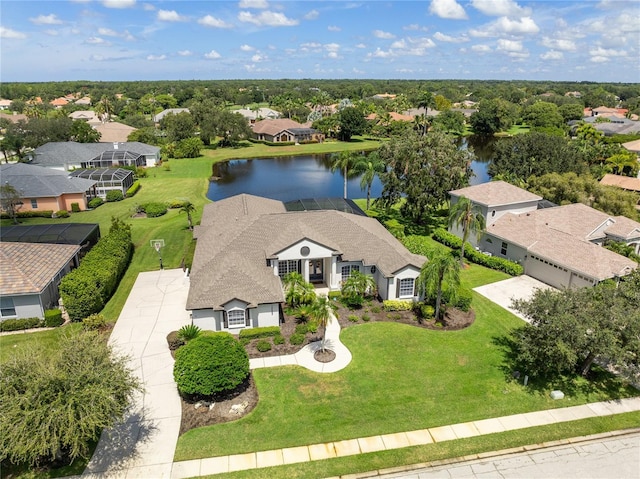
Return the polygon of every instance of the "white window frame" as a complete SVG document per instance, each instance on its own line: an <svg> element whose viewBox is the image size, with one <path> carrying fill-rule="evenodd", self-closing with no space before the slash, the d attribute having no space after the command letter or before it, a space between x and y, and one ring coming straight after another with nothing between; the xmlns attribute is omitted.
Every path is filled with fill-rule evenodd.
<svg viewBox="0 0 640 479"><path fill-rule="evenodd" d="M351 276L354 271L356 271L360 272L360 266L357 264L349 264L347 265L343 265L341 268L341 280L343 283Z"/></svg>
<svg viewBox="0 0 640 479"><path fill-rule="evenodd" d="M278 276L283 279L285 275L291 272L299 272L299 260L278 260Z"/></svg>
<svg viewBox="0 0 640 479"><path fill-rule="evenodd" d="M30 201L32 210L33 209L37 209L38 207L38 202L37 198L31 198Z"/></svg>
<svg viewBox="0 0 640 479"><path fill-rule="evenodd" d="M415 278L403 278L398 280L399 281L398 292L398 298L412 297L414 296L415 288ZM406 286L408 282L410 282L410 286Z"/></svg>
<svg viewBox="0 0 640 479"><path fill-rule="evenodd" d="M229 329L244 327L246 326L246 310L240 309L234 309L227 311L227 324Z"/></svg>
<svg viewBox="0 0 640 479"><path fill-rule="evenodd" d="M16 318L17 314L13 298L9 297L2 297L0 300L0 318ZM7 309L9 312L7 313ZM9 304L7 304L10 303L10 307Z"/></svg>

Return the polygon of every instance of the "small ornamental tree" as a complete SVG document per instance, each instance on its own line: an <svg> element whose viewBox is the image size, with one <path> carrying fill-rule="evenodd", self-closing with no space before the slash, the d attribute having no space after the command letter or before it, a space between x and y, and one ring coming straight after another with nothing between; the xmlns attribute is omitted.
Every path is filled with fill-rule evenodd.
<svg viewBox="0 0 640 479"><path fill-rule="evenodd" d="M175 353L174 376L180 394L187 397L209 397L219 393L232 390L241 385L249 375L249 358L244 348L230 333L221 332L195 338L179 349Z"/></svg>

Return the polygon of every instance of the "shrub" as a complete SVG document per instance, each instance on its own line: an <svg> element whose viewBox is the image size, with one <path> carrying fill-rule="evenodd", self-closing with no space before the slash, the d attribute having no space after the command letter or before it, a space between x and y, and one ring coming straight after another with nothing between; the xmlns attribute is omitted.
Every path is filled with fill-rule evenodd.
<svg viewBox="0 0 640 479"><path fill-rule="evenodd" d="M217 393L234 390L246 380L250 373L248 356L244 348L231 334L223 332L197 337L175 352L174 377L180 394L193 397L204 396L211 396Z"/></svg>
<svg viewBox="0 0 640 479"><path fill-rule="evenodd" d="M365 314L363 314L361 319L366 322L370 321L370 319L371 319L369 315Z"/></svg>
<svg viewBox="0 0 640 479"><path fill-rule="evenodd" d="M372 306L371 308L371 312L375 314L380 313L382 310L380 306Z"/></svg>
<svg viewBox="0 0 640 479"><path fill-rule="evenodd" d="M122 201L124 198L122 191L118 190L109 190L106 194L106 201L109 202L113 202Z"/></svg>
<svg viewBox="0 0 640 479"><path fill-rule="evenodd" d="M409 301L399 300L383 300L383 309L386 311L410 311L413 307L413 303Z"/></svg>
<svg viewBox="0 0 640 479"><path fill-rule="evenodd" d="M355 323L357 323L359 321L359 317L356 315L349 315L348 318L349 321Z"/></svg>
<svg viewBox="0 0 640 479"><path fill-rule="evenodd" d="M64 323L64 319L62 318L62 314L61 310L56 308L56 309L45 310L44 317L44 323L46 327L56 327L61 325Z"/></svg>
<svg viewBox="0 0 640 479"><path fill-rule="evenodd" d="M143 167L138 167L135 169L135 173L137 177L138 178L146 178L148 175L147 169Z"/></svg>
<svg viewBox="0 0 640 479"><path fill-rule="evenodd" d="M307 331L312 334L314 334L316 333L318 329L318 325L317 321L309 321L307 324Z"/></svg>
<svg viewBox="0 0 640 479"><path fill-rule="evenodd" d="M270 351L272 347L270 342L268 340L264 339L260 339L256 344L256 348L261 352L265 352Z"/></svg>
<svg viewBox="0 0 640 479"><path fill-rule="evenodd" d="M29 211L17 212L16 217L19 218L31 218L38 217L51 218L53 214L53 210L43 210L37 211ZM9 214L4 212L0 214L0 219L10 219Z"/></svg>
<svg viewBox="0 0 640 479"><path fill-rule="evenodd" d="M339 300L341 296L341 292L339 291L330 291L328 294L328 298L332 300Z"/></svg>
<svg viewBox="0 0 640 479"><path fill-rule="evenodd" d="M66 210L57 210L52 216L52 217L59 218L66 218L70 216L69 212Z"/></svg>
<svg viewBox="0 0 640 479"><path fill-rule="evenodd" d="M91 199L88 204L89 208L94 209L100 206L104 203L103 199L99 197L94 197L96 198Z"/></svg>
<svg viewBox="0 0 640 479"><path fill-rule="evenodd" d="M308 324L306 323L300 323L296 325L295 330L295 334L305 335L308 331Z"/></svg>
<svg viewBox="0 0 640 479"><path fill-rule="evenodd" d="M411 253L418 254L425 256L430 257L433 248L429 241L429 238L425 236L415 235L411 235L401 239L403 244Z"/></svg>
<svg viewBox="0 0 640 479"><path fill-rule="evenodd" d="M414 311L416 315L420 320L425 319L430 319L434 317L435 313L435 309L432 305L423 303L424 302L414 303Z"/></svg>
<svg viewBox="0 0 640 479"><path fill-rule="evenodd" d="M261 327L241 330L239 334L239 338L255 339L269 337L273 337L281 334L280 327L276 326L270 326L268 327Z"/></svg>
<svg viewBox="0 0 640 479"><path fill-rule="evenodd" d="M7 319L0 322L0 331L15 331L28 329L42 327L42 320L37 317L32 317L30 318L23 318Z"/></svg>
<svg viewBox="0 0 640 479"><path fill-rule="evenodd" d="M77 213L81 211L79 203L71 203L71 208L72 212Z"/></svg>
<svg viewBox="0 0 640 479"><path fill-rule="evenodd" d="M201 332L201 328L193 324L188 324L190 325L185 325L180 328L177 333L178 338L179 338L186 343L198 337Z"/></svg>
<svg viewBox="0 0 640 479"><path fill-rule="evenodd" d="M168 207L171 209L178 209L185 205L186 200L182 199L174 199L169 202Z"/></svg>
<svg viewBox="0 0 640 479"><path fill-rule="evenodd" d="M285 340L283 336L280 334L278 334L273 337L273 343L276 345L284 344Z"/></svg>
<svg viewBox="0 0 640 479"><path fill-rule="evenodd" d="M171 331L167 337L167 340L168 346L171 351L175 351L176 350L185 344L185 342L178 336L178 332L176 331Z"/></svg>
<svg viewBox="0 0 640 479"><path fill-rule="evenodd" d="M457 292L454 300L450 300L450 298L445 298L445 302L448 304L466 312L470 309L472 301L472 293L471 289L464 287L460 287ZM445 294L445 296L450 296L450 294Z"/></svg>
<svg viewBox="0 0 640 479"><path fill-rule="evenodd" d="M141 186L140 181L136 181L127 189L126 194L127 197L131 197L135 195L139 190Z"/></svg>
<svg viewBox="0 0 640 479"><path fill-rule="evenodd" d="M352 295L350 296L342 296L341 302L350 309L361 309L364 302L363 296L359 295Z"/></svg>
<svg viewBox="0 0 640 479"><path fill-rule="evenodd" d="M300 345L304 342L305 338L306 337L302 334L296 333L293 333L289 339L290 344L295 345Z"/></svg>
<svg viewBox="0 0 640 479"><path fill-rule="evenodd" d="M95 313L97 314L92 314L83 319L82 322L83 328L86 330L98 330L102 329L106 326L107 322L105 317L101 314Z"/></svg>
<svg viewBox="0 0 640 479"><path fill-rule="evenodd" d="M164 215L167 211L167 207L165 203L157 202L150 202L140 206L141 210L145 212L148 217L158 217Z"/></svg>

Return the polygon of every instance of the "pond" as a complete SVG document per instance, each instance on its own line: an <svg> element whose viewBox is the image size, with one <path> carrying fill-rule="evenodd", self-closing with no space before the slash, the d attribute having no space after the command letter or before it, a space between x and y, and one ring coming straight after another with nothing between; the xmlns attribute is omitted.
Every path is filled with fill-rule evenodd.
<svg viewBox="0 0 640 479"><path fill-rule="evenodd" d="M343 179L341 171L331 172L331 154L320 154L256 159L242 159L219 163L214 166L213 174L217 179L210 182L207 197L214 201L242 193L246 193L284 201L306 198L343 197ZM463 139L460 146L464 148L469 143L477 153L478 160L472 163L472 169L475 175L471 179L470 184L480 184L490 180L487 168L492 149L485 144L481 144ZM360 189L360 178L348 179L348 198L366 198L366 189ZM375 177L371 192L372 198L380 196L383 187L379 179Z"/></svg>

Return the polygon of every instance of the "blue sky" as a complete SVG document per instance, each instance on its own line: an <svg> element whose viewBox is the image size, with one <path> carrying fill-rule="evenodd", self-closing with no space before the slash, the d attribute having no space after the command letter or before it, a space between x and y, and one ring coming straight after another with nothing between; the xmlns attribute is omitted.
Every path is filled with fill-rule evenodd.
<svg viewBox="0 0 640 479"><path fill-rule="evenodd" d="M519 1L509 0L350 1L273 1L269 0L199 1L84 0L56 1L3 0L0 4L1 81L232 79L292 78L501 79L640 82L640 0Z"/></svg>

